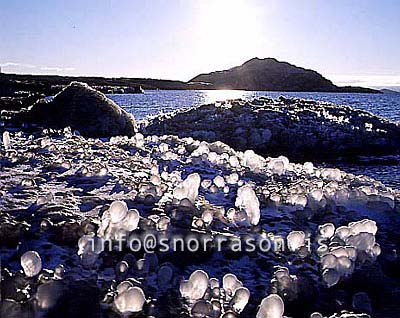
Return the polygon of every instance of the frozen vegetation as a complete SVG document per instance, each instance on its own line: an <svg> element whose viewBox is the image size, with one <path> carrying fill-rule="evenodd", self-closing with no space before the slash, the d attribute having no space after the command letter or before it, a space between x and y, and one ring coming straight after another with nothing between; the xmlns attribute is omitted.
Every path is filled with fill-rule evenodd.
<svg viewBox="0 0 400 318"><path fill-rule="evenodd" d="M368 177L349 174L337 169L316 167L310 162L295 164L286 157L263 157L252 151L236 151L224 143L199 141L190 137L154 136L113 137L109 139L88 139L66 129L62 131L45 130L31 135L21 132L5 133L1 150L0 197L1 304L0 317L15 317L50 316L65 317L80 314L116 317L130 315L166 317L246 317L269 318L294 317L366 317L373 312L385 317L394 317L395 291L400 291L400 282L392 272L399 264L393 251L396 247L392 240L398 230L399 193ZM219 252L213 247L204 252L145 250L131 251L124 245L121 251L117 249L118 241L127 242L144 233L151 233L167 237L203 234L214 240L250 237L284 243L287 249L275 251L232 251L225 244ZM105 248L105 241L112 243L111 251Z"/></svg>

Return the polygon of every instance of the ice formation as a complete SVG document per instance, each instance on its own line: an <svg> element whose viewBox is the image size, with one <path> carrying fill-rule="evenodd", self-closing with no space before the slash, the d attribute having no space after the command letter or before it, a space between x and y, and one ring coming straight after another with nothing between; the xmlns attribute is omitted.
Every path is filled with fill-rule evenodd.
<svg viewBox="0 0 400 318"><path fill-rule="evenodd" d="M305 233L301 231L293 231L289 233L287 237L287 241L288 247L290 251L295 252L297 251L304 246L305 246L306 242L305 241Z"/></svg>
<svg viewBox="0 0 400 318"><path fill-rule="evenodd" d="M110 218L112 223L118 223L122 221L125 217L127 215L128 209L128 208L125 202L119 201L114 201L110 206L109 210Z"/></svg>
<svg viewBox="0 0 400 318"><path fill-rule="evenodd" d="M377 227L375 221L365 219L360 221L350 223L346 226L342 226L335 229L333 224L329 223L319 226L319 232L322 237L329 240L329 244L326 248L320 249L322 274L323 280L328 287L336 285L342 277L349 277L353 272L357 262L373 261L380 255L381 251L380 245L375 240L375 235L377 231Z"/></svg>
<svg viewBox="0 0 400 318"><path fill-rule="evenodd" d="M179 200L180 201L185 199L189 200L192 204L194 203L198 195L201 179L198 173L193 173L188 176L184 181L175 188L173 194L175 199Z"/></svg>
<svg viewBox="0 0 400 318"><path fill-rule="evenodd" d="M8 131L4 131L2 136L2 140L3 144L5 150L7 150L11 148L11 144L10 133Z"/></svg>
<svg viewBox="0 0 400 318"><path fill-rule="evenodd" d="M275 294L271 294L262 300L260 307L257 313L256 318L282 318L284 313L284 304L280 296Z"/></svg>
<svg viewBox="0 0 400 318"><path fill-rule="evenodd" d="M130 287L118 294L115 299L114 303L119 312L124 314L131 313L141 312L146 301L146 299L143 291L141 288L134 286L136 287Z"/></svg>
<svg viewBox="0 0 400 318"><path fill-rule="evenodd" d="M307 164L292 163L282 157L260 158L254 153L237 151L221 143L200 142L191 138L182 139L172 136L154 136L116 137L111 140L86 139L66 131L49 131L30 136L11 132L13 151L1 151L0 206L0 246L4 278L13 288L1 289L7 298L25 305L31 301L30 296L18 294L20 275L13 259L16 247L33 246L44 260L50 259L55 269L24 270L32 295L36 295L38 287L50 281L65 282L68 286L82 280L90 289L85 295L100 294L104 301L92 300L104 311L115 310L120 313L147 309L156 316L171 312L185 312L186 316L207 314L213 317L233 317L241 315L256 315L260 289L264 291L266 286L286 301L294 300L308 304L315 299L302 299L302 279L306 278L321 291L321 311L333 313L331 307L323 305L331 301L323 287L333 285L351 274L362 261L367 269L358 273L366 279L370 270L367 265L381 253L381 246L391 246L387 239L397 228L395 217L399 209L399 193L370 178ZM122 250L103 251L102 245L108 238L115 244L120 237L128 239L148 232L165 237L193 234L224 238L247 237L273 238L281 234L288 239L289 251L278 256L272 253L239 253L207 251L201 263L202 271L193 273L186 282L179 283L182 276L199 267L198 258L187 254L177 257L161 253L156 248L154 253L137 252L133 255L125 246ZM327 243L325 249L311 246L310 259L302 258L306 236L316 234ZM258 317L282 317L277 299L265 301ZM45 312L55 303L45 295L55 287L40 287L41 310ZM378 215L384 220L378 229L389 236L381 235L378 244L375 239L377 227L373 219ZM183 300L172 302L171 308L165 306L165 297L173 297L180 292ZM134 287L140 288L150 300L146 309L140 291L124 293ZM358 308L365 299L356 296L354 300ZM316 259L321 261L319 274L315 269ZM70 257L73 250L78 251L79 257ZM346 309L352 307L350 294ZM347 223L365 217L372 219ZM209 278L207 272L216 277Z"/></svg>
<svg viewBox="0 0 400 318"><path fill-rule="evenodd" d="M242 287L243 287L243 285L241 281L236 277L236 275L229 273L230 274L226 274L223 278L223 286L222 286L229 297L231 297L235 294L236 290Z"/></svg>
<svg viewBox="0 0 400 318"><path fill-rule="evenodd" d="M214 317L234 317L235 313L240 314L248 304L250 297L250 292L234 274L228 273L223 278L221 287L218 278L208 278L208 274L201 270L195 270L190 276L188 280L181 281L180 286L181 296L188 300L191 307L191 312L193 317L204 317L210 315Z"/></svg>
<svg viewBox="0 0 400 318"><path fill-rule="evenodd" d="M235 291L234 295L232 299L232 307L235 312L240 313L242 312L248 303L250 296L250 291L245 287L240 287L235 290Z"/></svg>
<svg viewBox="0 0 400 318"><path fill-rule="evenodd" d="M295 300L298 295L298 279L296 275L290 275L288 267L277 266L274 273L274 277L271 281L271 293L278 294L285 299L291 300Z"/></svg>
<svg viewBox="0 0 400 318"><path fill-rule="evenodd" d="M247 215L249 223L252 225L258 225L260 218L260 206L259 201L254 191L250 185L244 185L238 189L237 196L235 203L235 206L245 211Z"/></svg>
<svg viewBox="0 0 400 318"><path fill-rule="evenodd" d="M21 257L21 265L23 269L26 276L29 277L33 277L39 274L42 269L42 261L40 255L35 251L26 251Z"/></svg>
<svg viewBox="0 0 400 318"><path fill-rule="evenodd" d="M206 292L208 285L208 274L201 270L197 270L191 274L188 280L181 282L180 287L181 295L191 301L194 301L202 298Z"/></svg>
<svg viewBox="0 0 400 318"><path fill-rule="evenodd" d="M129 210L125 202L119 201L113 201L108 210L103 214L100 226L97 232L97 236L101 237L114 239L119 238L127 239L129 232L134 231L138 226L140 220L140 216L139 211L135 209Z"/></svg>

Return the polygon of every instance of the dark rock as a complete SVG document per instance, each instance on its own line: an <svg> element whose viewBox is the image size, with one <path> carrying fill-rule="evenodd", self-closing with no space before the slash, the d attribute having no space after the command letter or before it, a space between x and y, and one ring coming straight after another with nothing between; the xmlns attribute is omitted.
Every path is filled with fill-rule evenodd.
<svg viewBox="0 0 400 318"><path fill-rule="evenodd" d="M98 287L93 282L76 280L78 281L74 281L64 282L65 286L62 290L62 292L57 298L57 303L52 309L48 311L46 317L51 318L55 317L59 318L82 317L101 317L100 306L99 299L100 301L100 293Z"/></svg>
<svg viewBox="0 0 400 318"><path fill-rule="evenodd" d="M136 123L134 117L121 108L102 93L90 87L86 84L78 82L72 82L50 101L41 100L35 104L26 112L17 115L17 119L33 123L38 124L44 127L57 128L71 127L73 131L76 130L83 136L88 137L107 137L121 135L131 136L135 134L136 130Z"/></svg>

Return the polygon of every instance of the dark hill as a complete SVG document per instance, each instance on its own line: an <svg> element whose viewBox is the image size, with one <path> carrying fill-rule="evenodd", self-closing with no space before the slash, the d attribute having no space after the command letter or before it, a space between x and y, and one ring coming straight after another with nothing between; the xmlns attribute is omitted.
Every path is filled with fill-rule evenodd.
<svg viewBox="0 0 400 318"><path fill-rule="evenodd" d="M253 58L243 64L224 71L219 71L198 75L189 82L196 83L211 83L214 89L232 89L255 90L278 91L293 91L324 92L360 92L379 93L375 90L355 87L349 87L341 88L337 86L317 72L299 67L286 62L281 62L273 58L264 58L266 59Z"/></svg>

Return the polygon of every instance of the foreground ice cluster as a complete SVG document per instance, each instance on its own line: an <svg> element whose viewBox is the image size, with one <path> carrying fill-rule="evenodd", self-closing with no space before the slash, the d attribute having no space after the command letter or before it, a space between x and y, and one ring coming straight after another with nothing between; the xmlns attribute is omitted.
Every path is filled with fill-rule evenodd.
<svg viewBox="0 0 400 318"><path fill-rule="evenodd" d="M321 237L329 240L327 249L324 247L320 248L321 264L323 272L323 279L329 288L338 283L341 277L345 277L351 275L355 268L356 261L363 262L374 259L381 254L381 247L375 240L375 235L377 231L376 222L366 219L360 221L348 223L348 226L341 226L336 229L332 223L328 223L320 226L319 230Z"/></svg>
<svg viewBox="0 0 400 318"><path fill-rule="evenodd" d="M180 290L181 296L188 300L191 308L191 314L195 317L228 317L242 312L248 303L250 296L250 292L234 274L226 274L222 280L222 285L220 285L220 281L216 278L209 278L208 274L202 270L195 270L190 276L188 280L184 280L180 282Z"/></svg>
<svg viewBox="0 0 400 318"><path fill-rule="evenodd" d="M260 156L250 150L239 152L220 142L208 143L189 138L146 136L137 133L133 138L86 139L67 129L63 131L45 131L32 135L16 132L9 133L1 150L0 199L1 302L0 313L13 312L15 317L32 314L44 316L55 310L66 317L77 308L87 308L87 312L118 317L135 313L145 316L242 317L274 318L289 317L307 317L316 312L323 313L322 317L362 317L360 291L374 298L371 290L361 283L373 272L376 278L372 285L387 278L381 269L381 250L393 248L388 238L398 226L399 193L368 177L349 174L337 169L316 167L312 163L296 164L281 156L273 158ZM283 236L287 249L275 253L271 251L232 252L226 248L196 253L186 251L162 252L155 246L154 251L117 249L119 241L127 242L146 232L168 237L204 234L211 239L249 237L277 240ZM387 296L372 311L380 313L391 308L381 304L394 300ZM357 310L359 315L335 314L343 310ZM327 246L324 251L316 242L321 237ZM111 242L111 249L105 249L105 241Z"/></svg>

